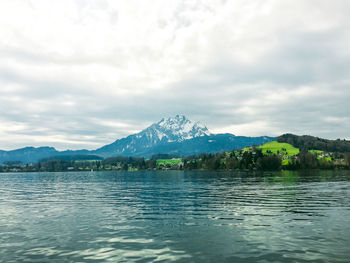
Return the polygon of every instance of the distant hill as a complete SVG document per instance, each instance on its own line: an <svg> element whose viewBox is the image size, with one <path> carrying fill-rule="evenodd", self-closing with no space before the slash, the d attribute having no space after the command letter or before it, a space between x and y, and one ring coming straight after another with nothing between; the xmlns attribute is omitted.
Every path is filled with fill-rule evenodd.
<svg viewBox="0 0 350 263"><path fill-rule="evenodd" d="M9 151L0 151L0 163L2 163L8 161L19 161L23 163L30 163L42 158L53 155L57 153L56 149L52 147L37 147L39 148L31 147L26 147L20 149Z"/></svg>
<svg viewBox="0 0 350 263"><path fill-rule="evenodd" d="M51 147L26 147L24 148L18 149L10 151L0 151L0 163L2 163L8 161L19 161L23 163L31 163L36 162L40 159L46 158L54 156L67 155L78 155L76 154L84 155L89 154L89 150L83 150L73 151L69 150L65 151L57 151L55 148Z"/></svg>
<svg viewBox="0 0 350 263"><path fill-rule="evenodd" d="M211 134L205 125L198 122L193 122L182 115L176 115L176 116L160 120L160 121L151 125L137 134L130 135L125 138L119 139L112 143L95 150L90 151L86 150L72 151L58 151L52 147L38 147L40 148L28 147L11 151L0 151L0 163L7 161L20 161L24 163L29 163L36 162L41 159L59 158L57 156L65 156L64 158L75 158L66 156L86 155L95 155L105 158L119 156L144 157L148 158L156 154L170 154L176 156L186 156L203 153L213 153L232 150L254 145L258 145L275 140L275 138L266 136L258 137L252 137L236 136L232 134Z"/></svg>
<svg viewBox="0 0 350 263"><path fill-rule="evenodd" d="M283 142L288 143L299 149L304 150L302 149L309 150L318 150L330 152L338 152L342 153L346 152L350 152L350 141L337 139L339 140L329 140L307 135L300 136L292 134L285 134L278 137L277 136L277 141L279 142Z"/></svg>

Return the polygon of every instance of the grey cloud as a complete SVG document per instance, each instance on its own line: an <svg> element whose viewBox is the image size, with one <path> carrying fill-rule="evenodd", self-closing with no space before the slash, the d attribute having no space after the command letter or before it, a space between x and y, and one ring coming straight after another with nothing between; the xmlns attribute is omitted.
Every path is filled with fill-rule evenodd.
<svg viewBox="0 0 350 263"><path fill-rule="evenodd" d="M167 54L163 49L158 52L150 47L140 45L124 53L116 48L117 53L107 56L76 54L67 58L37 51L28 51L24 46L4 48L0 44L0 55L16 62L8 66L0 61L0 82L2 86L15 84L21 87L17 90L4 89L0 98L0 121L4 123L19 123L24 125L17 130L6 134L24 138L48 138L42 143L62 148L96 148L141 129L163 117L184 114L194 120L198 120L217 130L232 126L246 124L251 125L252 130L240 135L277 135L284 132L304 133L329 138L349 138L350 123L348 118L350 95L349 91L350 53L345 43L349 42L349 19L334 28L315 31L306 31L299 24L284 31L273 32L278 44L271 43L270 49L249 62L243 62L233 56L229 50L221 49L221 42L225 41L225 36L219 41L212 40L218 35L209 35L205 38L209 43L207 48L202 50L213 55L204 56L196 49L184 50L182 54L189 67L196 69L178 75L163 87L158 89L148 88L158 79L162 81L162 66L177 65L169 63L160 64ZM147 71L150 66L157 67L157 75L150 70L151 74L145 76L137 72L116 85L115 90L131 90L121 95L103 88L104 78L99 85L81 77L74 79L66 75L48 76L38 76L19 70L16 66L24 64L44 66L69 68L73 65L78 67L90 64L107 65L115 69L125 70L120 74L128 72L127 64L129 59L134 63L144 65L137 69ZM181 15L172 18L180 31L194 23L191 19L191 12L185 12L189 7L179 4ZM0 141L0 149L9 145L18 146L24 145L24 141L10 142ZM169 33L177 37L181 37L176 30ZM91 5L86 6L82 1L82 8L91 9ZM258 126L260 122L267 123L267 127ZM146 92L134 91L144 87ZM102 5L98 7L102 10L108 7ZM202 7L205 12L213 12ZM200 64L196 59L205 61ZM231 130L235 135L238 131ZM233 43L229 42L227 48Z"/></svg>

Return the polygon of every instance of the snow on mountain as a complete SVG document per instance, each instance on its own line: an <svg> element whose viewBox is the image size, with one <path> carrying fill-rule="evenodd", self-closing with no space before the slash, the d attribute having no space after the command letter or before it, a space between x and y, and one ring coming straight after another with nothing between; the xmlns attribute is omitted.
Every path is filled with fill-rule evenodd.
<svg viewBox="0 0 350 263"><path fill-rule="evenodd" d="M211 134L205 125L198 122L193 122L182 115L177 115L174 117L164 118L160 121L151 125L147 128L136 134L131 135L125 138L118 140L111 144L96 150L96 153L108 153L113 152L116 154L121 154L141 152L156 145L172 142L180 142L202 136L208 136Z"/></svg>
<svg viewBox="0 0 350 263"><path fill-rule="evenodd" d="M163 119L157 123L153 124L149 127L142 131L141 134L146 134L151 137L154 141L161 142L159 141L166 142L179 142L201 136L210 135L210 133L206 126L198 122L193 122L188 119L182 115L177 115L174 117L170 117L166 119Z"/></svg>

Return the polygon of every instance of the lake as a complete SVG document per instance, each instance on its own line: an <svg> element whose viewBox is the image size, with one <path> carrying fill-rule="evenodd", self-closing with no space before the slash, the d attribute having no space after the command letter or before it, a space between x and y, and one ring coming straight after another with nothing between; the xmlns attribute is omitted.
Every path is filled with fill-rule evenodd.
<svg viewBox="0 0 350 263"><path fill-rule="evenodd" d="M313 171L291 172L287 171L268 173L184 171L141 171L134 172L22 173L0 174L0 262L207 262L350 262L350 171Z"/></svg>

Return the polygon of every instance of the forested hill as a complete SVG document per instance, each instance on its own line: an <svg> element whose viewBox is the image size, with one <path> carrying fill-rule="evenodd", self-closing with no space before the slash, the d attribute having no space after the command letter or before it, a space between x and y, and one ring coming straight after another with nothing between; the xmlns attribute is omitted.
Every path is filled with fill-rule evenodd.
<svg viewBox="0 0 350 263"><path fill-rule="evenodd" d="M278 137L277 136L277 141L279 142L288 143L299 149L312 150L310 149L319 150L330 152L338 152L342 153L346 152L350 152L350 141L337 139L338 140L329 140L307 135L300 136L292 134L285 134Z"/></svg>

